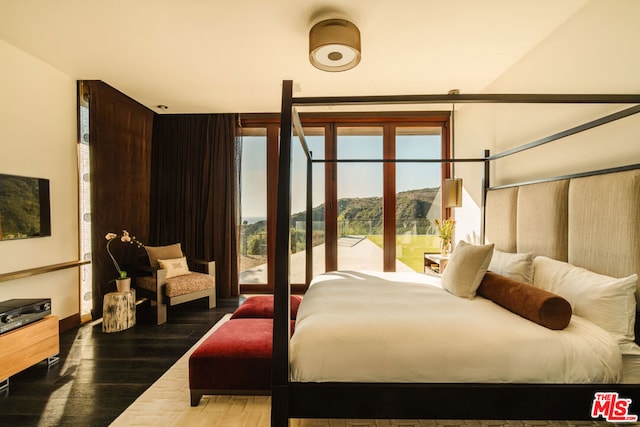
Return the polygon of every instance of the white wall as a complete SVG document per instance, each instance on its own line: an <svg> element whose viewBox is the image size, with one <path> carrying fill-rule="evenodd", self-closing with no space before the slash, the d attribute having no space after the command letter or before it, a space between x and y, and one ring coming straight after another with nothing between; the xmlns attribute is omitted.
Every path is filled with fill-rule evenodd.
<svg viewBox="0 0 640 427"><path fill-rule="evenodd" d="M541 43L510 68L486 89L486 93L640 93L640 57L637 53L637 44L640 39L640 2L633 0L620 0L613 2L592 0ZM636 163L640 163L640 114L492 163L491 184L497 185ZM490 149L494 154L516 146L536 140L627 107L620 105L589 105L585 106L545 105L465 105L458 112L456 119L456 155L460 157L480 157L484 149ZM456 212L456 217L472 219L479 210L481 167L473 165L459 164L455 173L465 179L465 187L474 201ZM475 224L464 224L463 228L475 227Z"/></svg>
<svg viewBox="0 0 640 427"><path fill-rule="evenodd" d="M78 224L76 130L76 83L73 78L0 40L0 127L0 173L46 178L50 179L52 235L48 237L9 241L0 241L0 273L4 273L78 260ZM0 283L0 301L15 298L36 298L47 297L52 299L52 312L62 319L79 313L79 274L77 268L73 268Z"/></svg>

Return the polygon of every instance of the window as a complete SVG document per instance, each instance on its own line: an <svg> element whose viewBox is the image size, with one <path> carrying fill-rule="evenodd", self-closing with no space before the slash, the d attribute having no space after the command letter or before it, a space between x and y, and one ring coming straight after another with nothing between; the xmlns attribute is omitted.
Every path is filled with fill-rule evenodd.
<svg viewBox="0 0 640 427"><path fill-rule="evenodd" d="M239 283L262 284L268 284L268 256L267 223L267 143L266 133L255 130L251 135L243 136L242 141L241 190L241 230L239 256Z"/></svg>
<svg viewBox="0 0 640 427"><path fill-rule="evenodd" d="M302 116L306 142L312 155L312 219L313 275L337 269L372 269L380 271L422 271L423 253L437 251L439 247L432 219L447 216L441 202L441 182L449 173L449 164L423 160L447 158L449 112L417 114L351 114L344 116ZM240 276L241 292L269 292L273 289L270 253L275 250L275 243L268 237L275 232L276 192L277 174L278 118L255 115L243 118L242 203L242 244L241 257L260 257L259 272L242 261ZM306 190L307 158L294 134L292 149L292 188L290 233L291 275L292 289L305 288L306 214ZM402 163L394 163L393 159L404 159ZM263 224L255 227L257 217ZM370 160L365 162L352 162L348 160ZM267 236L257 237L258 230Z"/></svg>
<svg viewBox="0 0 640 427"><path fill-rule="evenodd" d="M382 249L383 233L383 181L384 175L383 162L360 162L356 163L337 163L337 256L337 268L343 270L365 269L383 271L383 253ZM349 127L339 126L337 130L337 160L380 160L384 158L383 147L383 127Z"/></svg>
<svg viewBox="0 0 640 427"><path fill-rule="evenodd" d="M307 221L306 212L306 200L307 158L300 144L294 142L292 160L292 175L291 236L291 253L290 266L292 283L305 283L306 275L306 225ZM323 164L314 164L312 168L312 223L313 273L315 275L325 272L325 212L324 208L325 196L325 176ZM324 127L314 128L304 128L306 142L313 159L324 159L325 138Z"/></svg>
<svg viewBox="0 0 640 427"><path fill-rule="evenodd" d="M79 133L78 138L79 192L80 244L81 259L87 261L91 261L91 233L90 170L90 156L89 109L88 96L85 96L87 88L81 83L79 93ZM91 319L91 312L93 304L92 297L92 269L90 263L80 267L80 311L81 321L87 321Z"/></svg>
<svg viewBox="0 0 640 427"><path fill-rule="evenodd" d="M417 163L396 163L395 197L396 201L396 248L397 270L411 270L423 272L424 252L439 252L439 239L433 225L433 220L442 217L441 199L442 165L438 163ZM397 159L442 159L442 136L439 128L431 127L396 127L396 147L395 154Z"/></svg>

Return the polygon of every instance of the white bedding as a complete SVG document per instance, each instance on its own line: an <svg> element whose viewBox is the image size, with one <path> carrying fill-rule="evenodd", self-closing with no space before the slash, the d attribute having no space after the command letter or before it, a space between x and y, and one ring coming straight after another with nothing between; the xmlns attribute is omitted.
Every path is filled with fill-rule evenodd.
<svg viewBox="0 0 640 427"><path fill-rule="evenodd" d="M456 297L439 287L439 278L415 273L391 273L343 271L323 274L315 278L305 296L298 311L295 332L291 340L292 380L304 382L459 382L572 383L613 383L621 381L622 359L617 342L605 330L574 314L568 327L560 332L547 329L508 311L492 302L479 296L472 300Z"/></svg>

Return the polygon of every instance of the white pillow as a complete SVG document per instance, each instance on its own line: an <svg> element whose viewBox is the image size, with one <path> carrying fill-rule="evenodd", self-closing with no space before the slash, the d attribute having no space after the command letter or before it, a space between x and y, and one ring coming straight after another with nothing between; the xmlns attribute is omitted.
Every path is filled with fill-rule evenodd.
<svg viewBox="0 0 640 427"><path fill-rule="evenodd" d="M544 289L557 294L568 300L572 306L573 313L594 323L608 332L622 344L634 341L634 328L636 312L636 305L635 294L637 279L636 274L620 279L598 274L576 266L542 256L534 258L534 286Z"/></svg>
<svg viewBox="0 0 640 427"><path fill-rule="evenodd" d="M442 275L441 283L443 288L454 295L459 297L473 299L480 284L486 272L493 253L494 244L484 245L473 245L460 241L453 252Z"/></svg>
<svg viewBox="0 0 640 427"><path fill-rule="evenodd" d="M175 276L185 275L190 273L186 259L186 257L181 258L167 259L166 260L158 259L159 268L167 270L166 278L177 277Z"/></svg>
<svg viewBox="0 0 640 427"><path fill-rule="evenodd" d="M488 269L493 272L527 284L532 284L533 280L533 257L532 253L509 253L494 249L492 258L490 263Z"/></svg>

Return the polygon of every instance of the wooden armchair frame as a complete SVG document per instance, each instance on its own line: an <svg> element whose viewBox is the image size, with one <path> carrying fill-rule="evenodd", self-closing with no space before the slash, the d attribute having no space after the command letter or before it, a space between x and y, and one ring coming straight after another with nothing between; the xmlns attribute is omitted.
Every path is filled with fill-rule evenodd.
<svg viewBox="0 0 640 427"><path fill-rule="evenodd" d="M192 260L188 259L188 263L191 274L207 274L213 277L214 283L213 288L196 291L190 293L172 297L166 295L166 279L167 270L147 265L142 265L137 267L137 277L151 275L156 284L155 292L150 291L139 286L136 287L139 297L144 297L149 299L152 306L156 306L156 321L158 325L166 323L167 319L167 307L177 305L186 302L208 297L208 308L216 308L215 266L215 261Z"/></svg>

